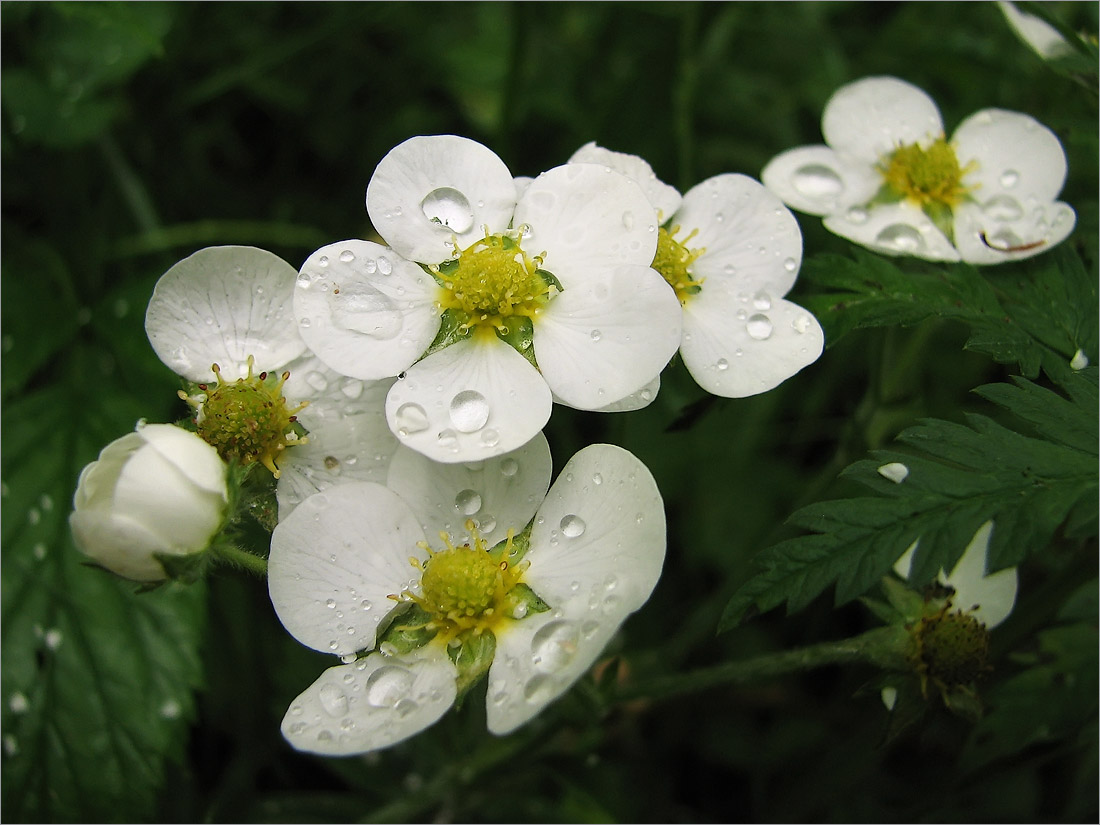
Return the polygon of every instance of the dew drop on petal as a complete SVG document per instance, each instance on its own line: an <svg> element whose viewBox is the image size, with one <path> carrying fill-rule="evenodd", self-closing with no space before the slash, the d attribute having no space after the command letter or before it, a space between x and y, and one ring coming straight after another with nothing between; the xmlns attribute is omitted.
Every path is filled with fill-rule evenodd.
<svg viewBox="0 0 1100 825"><path fill-rule="evenodd" d="M601 330L595 329L591 331L591 339L594 341L598 341L602 339L602 335Z"/></svg>
<svg viewBox="0 0 1100 825"><path fill-rule="evenodd" d="M793 258L789 257L784 260L783 266L785 270L789 272L794 272L797 267L797 261Z"/></svg>
<svg viewBox="0 0 1100 825"><path fill-rule="evenodd" d="M869 218L869 213L865 208L857 206L852 206L846 213L846 219L851 223L858 225L866 223Z"/></svg>
<svg viewBox="0 0 1100 825"><path fill-rule="evenodd" d="M844 189L843 183L835 171L828 167L820 164L810 164L802 167L795 171L792 181L794 188L802 195L813 198L831 198L840 194Z"/></svg>
<svg viewBox="0 0 1100 825"><path fill-rule="evenodd" d="M771 308L772 304L770 296L765 291L760 291L753 297L753 305L755 309L763 311Z"/></svg>
<svg viewBox="0 0 1100 825"><path fill-rule="evenodd" d="M875 243L888 248L894 251L906 253L916 253L923 249L925 245L924 239L916 228L907 224L891 224L882 229L875 238Z"/></svg>
<svg viewBox="0 0 1100 825"><path fill-rule="evenodd" d="M335 600L330 598L325 603L326 607L330 609L335 609L336 605Z"/></svg>
<svg viewBox="0 0 1100 825"><path fill-rule="evenodd" d="M328 387L328 381L322 373L314 371L307 374L305 378L307 384L313 389L319 393L324 392Z"/></svg>
<svg viewBox="0 0 1100 825"><path fill-rule="evenodd" d="M623 227L627 230L631 230L634 225L634 217L632 211L625 211L622 216L622 223Z"/></svg>
<svg viewBox="0 0 1100 825"><path fill-rule="evenodd" d="M762 314L755 314L750 316L746 324L746 330L749 336L756 340L767 340L771 335L774 327L768 317Z"/></svg>
<svg viewBox="0 0 1100 825"><path fill-rule="evenodd" d="M499 433L494 429L489 428L484 430L481 435L481 442L485 447L492 448L496 446L499 443L500 439Z"/></svg>
<svg viewBox="0 0 1100 825"><path fill-rule="evenodd" d="M482 503L482 497L475 491L470 489L466 489L459 492L455 498L455 507L461 513L467 516L471 516L477 513L481 509Z"/></svg>
<svg viewBox="0 0 1100 825"><path fill-rule="evenodd" d="M457 431L465 433L475 432L483 428L487 422L490 414L489 404L481 393L473 390L466 390L455 395L451 402L449 412L451 421Z"/></svg>
<svg viewBox="0 0 1100 825"><path fill-rule="evenodd" d="M805 314L800 314L793 319L791 323L794 330L802 335L809 330L812 325L810 317Z"/></svg>
<svg viewBox="0 0 1100 825"><path fill-rule="evenodd" d="M539 700L540 696L548 690L550 683L550 679L546 676L542 674L535 674L524 686L524 697L530 702L534 702Z"/></svg>
<svg viewBox="0 0 1100 825"><path fill-rule="evenodd" d="M1001 184L1004 188L1012 188L1019 182L1019 174L1016 170L1010 169L1006 169L1001 175L999 179Z"/></svg>
<svg viewBox="0 0 1100 825"><path fill-rule="evenodd" d="M720 358L715 364L716 369L720 371L724 371L728 369L728 360L724 358Z"/></svg>
<svg viewBox="0 0 1100 825"><path fill-rule="evenodd" d="M355 256L353 252L349 250L345 250L340 253L339 260L345 263L350 263L355 260Z"/></svg>
<svg viewBox="0 0 1100 825"><path fill-rule="evenodd" d="M500 468L501 474L506 477L513 477L518 473L519 465L515 459L511 458L506 458L501 461Z"/></svg>
<svg viewBox="0 0 1100 825"><path fill-rule="evenodd" d="M603 476L599 473L595 473L592 478L593 483L600 486L603 482Z"/></svg>
<svg viewBox="0 0 1100 825"><path fill-rule="evenodd" d="M368 703L375 707L393 707L406 696L413 684L412 674L404 668L393 665L384 665L373 672L368 678L366 683Z"/></svg>
<svg viewBox="0 0 1100 825"><path fill-rule="evenodd" d="M322 707L330 716L337 717L341 717L346 715L348 710L348 700L346 695L337 687L331 684L326 684L319 690L319 699Z"/></svg>
<svg viewBox="0 0 1100 825"><path fill-rule="evenodd" d="M440 447L451 450L453 452L458 452L459 446L457 433L451 429L445 429L437 434L437 441Z"/></svg>
<svg viewBox="0 0 1100 825"><path fill-rule="evenodd" d="M586 523L579 516L572 514L568 514L561 519L559 526L563 535L570 538L576 538L583 534L586 528Z"/></svg>
<svg viewBox="0 0 1100 825"><path fill-rule="evenodd" d="M538 670L547 673L555 672L566 666L576 655L578 648L578 630L574 623L563 620L555 620L546 624L535 633L531 640L532 662Z"/></svg>
<svg viewBox="0 0 1100 825"><path fill-rule="evenodd" d="M399 435L407 435L423 431L427 428L429 423L427 415L423 407L415 403L407 403L400 406L395 413L395 421L397 425Z"/></svg>
<svg viewBox="0 0 1100 825"><path fill-rule="evenodd" d="M1007 195L997 195L987 200L982 207L983 214L996 221L1008 222L1020 219L1024 213L1023 206L1014 198Z"/></svg>
<svg viewBox="0 0 1100 825"><path fill-rule="evenodd" d="M422 201L420 206L424 214L430 221L447 227L456 233L461 234L467 231L473 226L474 218L474 213L467 198L458 190L448 187L441 187L430 192Z"/></svg>

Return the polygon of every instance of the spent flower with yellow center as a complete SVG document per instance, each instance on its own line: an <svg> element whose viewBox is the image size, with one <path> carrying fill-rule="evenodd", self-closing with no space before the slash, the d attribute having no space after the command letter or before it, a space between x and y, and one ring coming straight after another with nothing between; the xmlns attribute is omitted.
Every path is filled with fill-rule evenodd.
<svg viewBox="0 0 1100 825"><path fill-rule="evenodd" d="M276 479L281 475L276 462L286 447L306 442L295 430L296 414L309 404L307 400L292 408L288 407L281 389L291 374L287 370L277 377L264 372L254 375L254 356L247 358L248 374L234 381L225 380L217 363L210 367L217 380L217 385L198 384L200 394L193 397L181 390L178 395L196 410L195 422L198 435L217 450L223 460L237 460L245 466L257 461L270 470Z"/></svg>
<svg viewBox="0 0 1100 825"><path fill-rule="evenodd" d="M973 161L961 168L954 147L941 135L925 147L918 143L903 145L883 157L876 167L883 177L885 183L895 195L913 202L923 208L931 206L954 208L968 196L970 189L962 183L962 178L977 166Z"/></svg>
<svg viewBox="0 0 1100 825"><path fill-rule="evenodd" d="M491 234L486 226L484 237L460 252L453 259L429 267L442 286L439 303L443 310L455 310L463 313L463 327L487 326L507 333L505 322L515 316L534 318L546 303L563 288L554 276L541 268L544 259L539 255L531 256L521 247L522 229Z"/></svg>
<svg viewBox="0 0 1100 825"><path fill-rule="evenodd" d="M678 226L673 226L670 230L663 227L658 228L658 243L652 266L672 286L681 305L685 304L688 296L698 294L704 279L694 279L692 272L692 264L707 251L702 247L693 249L688 246L699 230L694 229L680 241L675 237L682 229Z"/></svg>

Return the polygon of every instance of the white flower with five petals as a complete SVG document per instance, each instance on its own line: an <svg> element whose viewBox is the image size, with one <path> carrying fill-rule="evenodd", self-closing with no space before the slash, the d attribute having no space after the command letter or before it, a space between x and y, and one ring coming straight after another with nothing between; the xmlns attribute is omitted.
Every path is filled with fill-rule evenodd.
<svg viewBox="0 0 1100 825"><path fill-rule="evenodd" d="M653 267L671 284L682 306L682 338L679 349L684 364L700 386L714 395L746 398L772 389L820 357L824 343L823 331L812 314L784 298L796 281L802 255L802 238L796 219L775 195L751 178L738 174L723 174L704 181L683 194L659 180L645 159L587 144L572 156L570 163L603 163L631 177L643 188L662 221Z"/></svg>
<svg viewBox="0 0 1100 825"><path fill-rule="evenodd" d="M626 617L646 601L660 574L665 551L665 521L661 496L649 471L632 454L611 445L595 444L574 455L544 498L550 472L549 449L541 435L520 450L472 466L434 463L402 447L391 465L389 488L369 483L340 484L303 502L273 532L268 585L277 614L291 634L309 647L340 655L345 663L331 668L291 703L282 725L284 736L299 750L331 755L362 753L393 745L433 724L471 684L466 663L471 657L484 659L474 676L488 675L486 702L489 730L503 735L525 723L573 684L594 662ZM392 642L404 633L419 640L398 650ZM411 629L405 626L415 609L423 618ZM529 543L515 538L530 521ZM432 537L441 537L446 548L431 550Z"/></svg>
<svg viewBox="0 0 1100 825"><path fill-rule="evenodd" d="M933 100L919 88L893 77L870 77L843 86L834 93L823 110L822 131L826 145L803 146L782 153L770 161L761 174L762 182L793 208L824 217L824 226L834 233L882 253L984 265L1001 263L1040 254L1064 240L1074 228L1076 216L1071 206L1055 200L1064 185L1067 168L1065 153L1055 134L1026 114L998 109L984 109L965 119L947 141L939 110Z"/></svg>
<svg viewBox="0 0 1100 825"><path fill-rule="evenodd" d="M367 188L366 206L377 231L391 248L355 239L316 250L302 267L295 304L300 330L312 350L336 371L367 380L403 374L387 396L387 418L403 443L443 463L477 461L515 449L530 440L548 420L553 400L589 411L615 404L653 382L679 345L680 316L672 290L650 267L657 242L656 217L644 194L632 181L600 165L566 165L543 173L520 193L507 167L491 150L471 140L454 136L413 137L393 149L379 164Z"/></svg>

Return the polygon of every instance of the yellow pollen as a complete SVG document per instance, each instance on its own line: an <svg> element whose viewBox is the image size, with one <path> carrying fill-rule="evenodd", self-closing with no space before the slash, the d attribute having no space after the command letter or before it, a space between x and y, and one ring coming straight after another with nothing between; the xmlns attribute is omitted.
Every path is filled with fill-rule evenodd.
<svg viewBox="0 0 1100 825"><path fill-rule="evenodd" d="M413 566L423 571L420 584L420 596L405 592L402 598L416 603L432 617L429 627L439 628L435 639L448 644L460 634L470 630L478 633L492 629L502 621L510 618L503 609L508 594L522 579L527 563L513 565L490 554L486 541L481 536L471 519L465 525L471 536L470 543L455 546L447 533L439 533L445 549L434 551L425 543L419 545L430 554L424 563L412 558ZM512 549L513 531L509 530L503 555L506 560Z"/></svg>
<svg viewBox="0 0 1100 825"><path fill-rule="evenodd" d="M260 462L277 478L281 475L276 462L286 447L307 442L294 431L295 414L308 405L307 401L290 410L280 391L291 373L285 372L276 380L265 372L254 375L254 358L250 355L247 360L248 372L246 377L229 382L223 378L218 363L211 368L217 380L216 386L198 385L205 397L193 398L181 390L179 396L196 410L196 425L198 434L215 448L224 460L238 459L243 465Z"/></svg>
<svg viewBox="0 0 1100 825"><path fill-rule="evenodd" d="M661 226L658 231L658 242L652 268L659 272L672 287L682 305L686 303L688 296L699 293L704 279L693 278L692 267L695 260L705 253L705 248L689 249L688 244L699 230L693 229L681 242L675 239L681 228L675 225L670 231Z"/></svg>
<svg viewBox="0 0 1100 825"><path fill-rule="evenodd" d="M455 259L431 268L442 285L441 308L459 310L467 316L466 326L471 327L481 325L507 332L505 321L512 316L535 317L560 287L553 275L541 269L543 258L538 255L531 257L522 249L519 240L523 232L490 234L486 226L485 237L460 252Z"/></svg>
<svg viewBox="0 0 1100 825"><path fill-rule="evenodd" d="M923 208L930 205L939 205L952 208L959 204L967 195L971 188L962 184L962 178L976 167L974 160L961 168L954 149L941 135L925 148L916 143L901 146L883 157L876 167L882 175L887 186L899 197L910 200Z"/></svg>

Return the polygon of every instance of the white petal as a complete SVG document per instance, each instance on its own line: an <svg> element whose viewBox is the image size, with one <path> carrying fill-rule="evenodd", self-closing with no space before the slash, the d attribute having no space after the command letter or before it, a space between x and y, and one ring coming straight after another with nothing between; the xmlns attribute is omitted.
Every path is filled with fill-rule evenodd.
<svg viewBox="0 0 1100 825"><path fill-rule="evenodd" d="M1037 16L1019 11L1013 3L999 0L998 5L1008 22L1022 40L1038 54L1046 60L1067 56L1073 52L1073 48L1065 38L1052 26Z"/></svg>
<svg viewBox="0 0 1100 825"><path fill-rule="evenodd" d="M188 481L205 491L216 494L223 499L227 499L226 484L226 466L214 448L192 432L170 424L147 424L136 430L142 439L166 460L178 469Z"/></svg>
<svg viewBox="0 0 1100 825"><path fill-rule="evenodd" d="M255 355L257 370L277 371L307 348L297 331L291 307L296 274L291 266L271 252L251 247L225 246L202 249L171 267L156 284L146 315L145 324L150 343L160 359L174 372L193 381L211 380L211 364L218 363L227 379L246 375L247 356Z"/></svg>
<svg viewBox="0 0 1100 825"><path fill-rule="evenodd" d="M357 482L334 486L301 502L272 533L268 572L269 593L276 612L286 629L303 644L318 650L344 656L374 646L377 627L396 604L389 598L419 581L419 572L408 559L427 559L427 553L416 544L425 539L415 515L397 495L379 484Z"/></svg>
<svg viewBox="0 0 1100 825"><path fill-rule="evenodd" d="M444 715L455 700L457 671L440 645L430 645L405 656L384 657L376 652L354 663L330 668L292 702L281 724L284 737L297 750L331 756L359 754L390 746L426 729Z"/></svg>
<svg viewBox="0 0 1100 825"><path fill-rule="evenodd" d="M737 289L754 294L762 289L774 297L783 297L795 283L802 258L802 236L796 219L775 194L753 179L740 174L724 174L709 179L694 187L685 195L683 207L674 217L673 223L678 224L683 235L698 230L687 247L706 250L694 263L692 273L696 279L705 279L704 293L714 280L735 283Z"/></svg>
<svg viewBox="0 0 1100 825"><path fill-rule="evenodd" d="M666 221L680 208L681 198L679 191L660 180L648 162L638 156L610 150L599 146L595 142L590 142L575 152L568 161L572 163L587 163L608 166L632 179L642 188L651 204L657 212L659 221Z"/></svg>
<svg viewBox="0 0 1100 825"><path fill-rule="evenodd" d="M573 283L553 299L534 324L534 352L542 373L557 398L578 409L600 409L646 387L664 368L679 345L681 330L681 308L670 285L649 266L626 265L608 270L593 270L588 280Z"/></svg>
<svg viewBox="0 0 1100 825"><path fill-rule="evenodd" d="M906 202L873 207L869 210L851 209L844 215L826 217L823 222L826 228L838 235L881 253L894 256L908 256L937 261L959 261L959 253L946 237L919 208Z"/></svg>
<svg viewBox="0 0 1100 825"><path fill-rule="evenodd" d="M822 353L825 334L812 314L795 304L760 291L753 296L746 292L736 292L717 280L707 280L699 294L689 297L683 312L684 332L680 352L686 367L701 387L712 394L728 397L745 397L768 391L816 360Z"/></svg>
<svg viewBox="0 0 1100 825"><path fill-rule="evenodd" d="M942 135L944 130L940 113L934 101L918 87L893 77L869 77L846 85L837 90L825 106L822 121L822 132L826 143L839 152L873 163L900 146L928 140Z"/></svg>
<svg viewBox="0 0 1100 825"><path fill-rule="evenodd" d="M298 277L294 298L294 309L302 336L312 351L328 366L341 374L361 379L381 379L397 375L415 361L431 343L439 329L440 315L435 305L440 289L432 277L415 264L400 257L391 250L369 241L347 240L318 249L308 257Z"/></svg>
<svg viewBox="0 0 1100 825"><path fill-rule="evenodd" d="M1021 113L996 109L987 109L975 113L961 123L952 138L961 168L973 163L975 167L964 176L963 183L974 188L973 197L983 203L996 196L1004 196L1023 204L1050 202L1061 192L1067 174L1067 162L1063 147L1055 134L1033 118Z"/></svg>
<svg viewBox="0 0 1100 825"><path fill-rule="evenodd" d="M979 265L993 265L1035 256L1048 251L1068 237L1075 227L1077 216L1071 207L1059 201L1031 207L1027 212L1018 202L1006 195L998 195L980 204L965 203L956 209L955 226L956 245L964 261Z"/></svg>
<svg viewBox="0 0 1100 825"><path fill-rule="evenodd" d="M597 444L580 451L568 462L539 511L526 560L531 562L524 579L553 609L517 622L498 634L496 658L490 670L487 696L488 728L496 734L507 733L535 716L544 706L568 689L592 664L628 615L645 603L657 581L664 560L666 540L665 516L661 496L647 468L630 453L612 445Z"/></svg>
<svg viewBox="0 0 1100 825"><path fill-rule="evenodd" d="M794 148L775 157L766 165L761 174L762 183L792 208L812 215L826 215L844 211L849 205L864 203L873 197L882 183L881 175L868 163L846 158L827 146L814 145Z"/></svg>
<svg viewBox="0 0 1100 825"><path fill-rule="evenodd" d="M953 570L944 580L957 591L953 600L954 607L962 611L974 610L972 615L991 629L1004 621L1013 610L1017 589L1017 571L1015 567L1003 569L992 575L986 575L988 550L993 528L993 521L986 521L977 531Z"/></svg>
<svg viewBox="0 0 1100 825"><path fill-rule="evenodd" d="M531 440L544 426L549 417L552 403L550 391L541 375L524 357L489 331L482 330L465 340L432 354L409 369L404 378L395 383L387 398L386 412L390 427L403 443L434 460L448 463L480 461L514 450Z"/></svg>
<svg viewBox="0 0 1100 825"><path fill-rule="evenodd" d="M464 249L484 236L484 227L495 233L508 228L515 202L516 188L509 170L496 154L481 144L466 138L450 135L412 137L393 148L379 163L367 187L366 200L367 211L376 230L398 253L412 260L427 264L439 263L453 256L456 248Z"/></svg>
<svg viewBox="0 0 1100 825"><path fill-rule="evenodd" d="M898 692L897 688L893 686L887 686L882 688L880 694L882 702L888 711L892 711L896 703Z"/></svg>
<svg viewBox="0 0 1100 825"><path fill-rule="evenodd" d="M543 268L553 273L567 290L587 279L591 270L627 264L649 265L653 261L657 240L657 216L641 188L628 178L606 167L589 164L568 164L542 173L530 184L517 205L514 226L526 225L530 230L521 244L527 253L543 255Z"/></svg>
<svg viewBox="0 0 1100 825"><path fill-rule="evenodd" d="M410 449L402 447L395 454L389 470L388 484L416 513L430 543L434 542L440 531L446 531L453 537L466 534L465 521L472 518L490 546L506 538L509 528L519 533L531 519L546 493L551 476L552 460L545 436L539 432L529 443L504 455L470 464L443 464L433 461Z"/></svg>
<svg viewBox="0 0 1100 825"><path fill-rule="evenodd" d="M81 551L100 564L121 576L136 581L158 581L167 577L163 567L152 557L152 553L180 553L181 548L169 547L163 539L132 519L99 509L74 511L70 514L69 521L75 544Z"/></svg>
<svg viewBox="0 0 1100 825"><path fill-rule="evenodd" d="M627 412L645 408L655 400L660 388L660 377L659 375L639 390L616 402L593 410L595 412ZM560 399L554 399L562 403Z"/></svg>
<svg viewBox="0 0 1100 825"><path fill-rule="evenodd" d="M290 376L282 386L288 405L292 407L303 401L307 401L308 405L296 414L297 420L308 430L339 419L347 415L384 410L385 397L395 378L380 379L376 381L353 378L334 371L312 353L308 353L287 366Z"/></svg>
<svg viewBox="0 0 1100 825"><path fill-rule="evenodd" d="M279 461L281 474L276 487L280 519L284 519L303 500L334 485L357 481L368 481L385 485L391 459L398 447L397 439L390 430L384 414L384 396L380 396L373 411L335 417L311 428L305 442L287 449Z"/></svg>
<svg viewBox="0 0 1100 825"><path fill-rule="evenodd" d="M912 560L919 543L919 539L913 542L899 558L895 563L893 567L898 576L907 581L912 567Z"/></svg>

